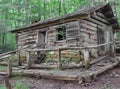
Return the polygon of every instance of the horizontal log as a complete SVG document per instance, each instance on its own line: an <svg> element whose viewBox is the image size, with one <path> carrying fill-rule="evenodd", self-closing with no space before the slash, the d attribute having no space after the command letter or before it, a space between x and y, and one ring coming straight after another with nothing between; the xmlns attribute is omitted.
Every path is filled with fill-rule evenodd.
<svg viewBox="0 0 120 89"><path fill-rule="evenodd" d="M25 34L30 34L37 33L37 31L29 31L25 32L17 33L18 36L27 35Z"/></svg>
<svg viewBox="0 0 120 89"><path fill-rule="evenodd" d="M0 75L4 76L9 74L6 72L0 72Z"/></svg>
<svg viewBox="0 0 120 89"><path fill-rule="evenodd" d="M105 20L101 18L96 16L94 16L90 17L106 25L110 25L110 23L109 23Z"/></svg>
<svg viewBox="0 0 120 89"><path fill-rule="evenodd" d="M97 24L90 22L86 20L81 20L81 23L84 23L90 26L97 28Z"/></svg>
<svg viewBox="0 0 120 89"><path fill-rule="evenodd" d="M86 28L87 30L94 31L94 32L97 31L97 28L90 26L86 24L81 24L82 28Z"/></svg>
<svg viewBox="0 0 120 89"><path fill-rule="evenodd" d="M101 74L109 69L111 69L118 65L119 63L119 61L116 61L116 62L108 65L102 68L97 71L90 73L90 75L96 75L97 76Z"/></svg>
<svg viewBox="0 0 120 89"><path fill-rule="evenodd" d="M77 27L73 28L66 29L66 31L78 31L80 29Z"/></svg>
<svg viewBox="0 0 120 89"><path fill-rule="evenodd" d="M94 35L96 33L82 28L80 32L85 33L89 35Z"/></svg>
<svg viewBox="0 0 120 89"><path fill-rule="evenodd" d="M17 36L18 38L22 38L30 36L34 36L32 37L36 36L36 32L35 34L34 32L30 34L18 35Z"/></svg>
<svg viewBox="0 0 120 89"><path fill-rule="evenodd" d="M30 71L20 70L22 71L13 71L12 76L24 76L37 77L47 78L51 79L64 80L69 80L74 81L78 80L78 76L76 75L63 75L59 74L57 75L53 73L47 72L49 73L42 71L44 72L40 71L42 72L36 72L32 71L34 72Z"/></svg>
<svg viewBox="0 0 120 89"><path fill-rule="evenodd" d="M100 13L96 13L96 15L105 19L107 19L107 18L104 14Z"/></svg>
<svg viewBox="0 0 120 89"><path fill-rule="evenodd" d="M32 45L30 44L34 45L36 42L34 39L33 41L23 42L17 44L17 46L21 46L28 45Z"/></svg>
<svg viewBox="0 0 120 89"><path fill-rule="evenodd" d="M105 25L105 24L95 19L91 18L86 18L88 19L84 19L86 20L95 24L96 24L101 27L104 25Z"/></svg>
<svg viewBox="0 0 120 89"><path fill-rule="evenodd" d="M27 49L27 51L33 51L31 52L40 51L58 51L58 49Z"/></svg>
<svg viewBox="0 0 120 89"><path fill-rule="evenodd" d="M14 51L10 51L2 54L0 54L0 58L4 57L4 59L6 55L6 57L10 57L13 53L14 54L17 54L15 53L21 50L25 49L33 45L29 45L24 48L18 49ZM9 55L10 55L10 56L9 56Z"/></svg>
<svg viewBox="0 0 120 89"><path fill-rule="evenodd" d="M89 49L96 48L110 44L114 42L115 41L110 41L112 42L108 42L103 44L91 46L83 47L64 47L52 49L27 49L27 51L34 51L32 52L39 51L58 51L59 49L62 50L76 50Z"/></svg>
<svg viewBox="0 0 120 89"><path fill-rule="evenodd" d="M30 41L36 41L36 39L34 38L32 39L18 39L18 44L23 43Z"/></svg>

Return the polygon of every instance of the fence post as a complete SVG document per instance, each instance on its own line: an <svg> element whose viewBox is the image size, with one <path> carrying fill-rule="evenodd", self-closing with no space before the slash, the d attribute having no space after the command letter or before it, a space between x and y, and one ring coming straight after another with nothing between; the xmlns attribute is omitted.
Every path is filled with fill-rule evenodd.
<svg viewBox="0 0 120 89"><path fill-rule="evenodd" d="M90 64L90 63L89 50L88 49L84 49L84 60L85 68L89 68Z"/></svg>
<svg viewBox="0 0 120 89"><path fill-rule="evenodd" d="M10 60L8 58L8 72L7 70L8 74L8 77L11 77L12 75L12 65Z"/></svg>
<svg viewBox="0 0 120 89"><path fill-rule="evenodd" d="M60 70L62 66L61 59L61 51L62 50L58 49L58 57L59 61L58 59L58 66Z"/></svg>
<svg viewBox="0 0 120 89"><path fill-rule="evenodd" d="M18 53L18 66L19 66L23 65L21 63L20 52L19 50Z"/></svg>
<svg viewBox="0 0 120 89"><path fill-rule="evenodd" d="M27 68L30 68L31 66L31 62L30 55L30 51L26 51L27 63Z"/></svg>
<svg viewBox="0 0 120 89"><path fill-rule="evenodd" d="M4 76L5 80L5 85L6 89L12 89L12 87L10 83L7 75Z"/></svg>
<svg viewBox="0 0 120 89"><path fill-rule="evenodd" d="M112 57L115 57L115 42L114 42L111 44L112 48Z"/></svg>

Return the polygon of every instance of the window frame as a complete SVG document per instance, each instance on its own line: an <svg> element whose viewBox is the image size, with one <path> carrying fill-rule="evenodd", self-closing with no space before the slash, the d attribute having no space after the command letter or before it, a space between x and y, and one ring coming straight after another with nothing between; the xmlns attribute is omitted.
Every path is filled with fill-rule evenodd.
<svg viewBox="0 0 120 89"><path fill-rule="evenodd" d="M67 30L65 25L61 25L61 26L56 27L56 42L61 42L66 41L66 30ZM61 30L65 30L64 33L65 31L64 35L65 33L65 39L61 40L58 40L58 37L59 33L58 35L59 28L65 28Z"/></svg>

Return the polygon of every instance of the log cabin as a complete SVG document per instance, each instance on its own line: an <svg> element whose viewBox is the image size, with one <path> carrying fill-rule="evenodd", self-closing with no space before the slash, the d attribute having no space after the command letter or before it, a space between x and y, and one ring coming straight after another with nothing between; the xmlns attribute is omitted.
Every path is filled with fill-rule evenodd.
<svg viewBox="0 0 120 89"><path fill-rule="evenodd" d="M24 27L13 30L11 32L16 34L16 39L17 49L19 49L27 46L33 44L31 45L37 46L35 45L40 45L41 48L52 49L63 47L83 47L97 45L106 43L111 41L114 40L113 34L115 30L118 30L119 26L117 20L117 19L114 14L111 6L108 2L107 4L96 5L90 8L86 8L76 11L73 13L69 14L59 17L52 18L41 21L36 22ZM102 46L96 49L93 49L89 50L89 54L92 56L96 57L99 55L101 55L107 53L109 50L110 52L110 45L105 45L107 46ZM23 51L22 51L21 54L25 52Z"/></svg>

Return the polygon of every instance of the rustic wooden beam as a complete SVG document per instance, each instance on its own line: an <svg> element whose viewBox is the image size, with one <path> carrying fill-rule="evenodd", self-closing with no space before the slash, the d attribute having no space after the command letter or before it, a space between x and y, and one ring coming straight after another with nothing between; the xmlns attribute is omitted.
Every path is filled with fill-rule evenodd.
<svg viewBox="0 0 120 89"><path fill-rule="evenodd" d="M106 25L110 25L110 23L109 23L103 19L97 16L94 16L90 17Z"/></svg>
<svg viewBox="0 0 120 89"><path fill-rule="evenodd" d="M11 77L12 75L12 67L11 60L8 60L8 72L7 70L8 74L8 77Z"/></svg>
<svg viewBox="0 0 120 89"><path fill-rule="evenodd" d="M31 63L30 52L28 51L26 51L27 63L27 68L30 68L31 67Z"/></svg>
<svg viewBox="0 0 120 89"><path fill-rule="evenodd" d="M63 80L75 81L78 80L78 76L74 75L62 75L61 77L61 74L56 75L56 74L48 72L45 73L43 72L42 71L37 73L38 72L31 71L33 72L27 72L26 70L20 71L22 70L18 71L20 70L17 71L13 71L13 76L20 76L18 75L24 76L35 77L39 77L52 79Z"/></svg>
<svg viewBox="0 0 120 89"><path fill-rule="evenodd" d="M105 19L97 15L94 15L91 17L105 24L109 25L110 23Z"/></svg>
<svg viewBox="0 0 120 89"><path fill-rule="evenodd" d="M85 68L89 68L90 64L90 60L89 53L88 49L84 49L84 58Z"/></svg>
<svg viewBox="0 0 120 89"><path fill-rule="evenodd" d="M86 18L88 19L83 19L85 20L93 23L98 25L98 26L102 27L104 24L92 18Z"/></svg>
<svg viewBox="0 0 120 89"><path fill-rule="evenodd" d="M55 51L62 50L60 51L65 50L76 50L89 49L97 48L102 46L106 46L105 45L113 43L115 41L110 41L112 42L107 42L102 44L90 46L84 47L62 47L58 49L59 48L55 49L27 49L28 53L30 51L31 52L44 51Z"/></svg>
<svg viewBox="0 0 120 89"><path fill-rule="evenodd" d="M6 89L12 89L12 87L9 81L9 77L8 76L4 76L5 78L5 85Z"/></svg>
<svg viewBox="0 0 120 89"><path fill-rule="evenodd" d="M8 73L6 72L0 72L0 76L3 75L1 76L8 75Z"/></svg>
<svg viewBox="0 0 120 89"><path fill-rule="evenodd" d="M58 53L58 66L60 70L62 67L62 63L61 58L62 54L61 56L61 50L59 48Z"/></svg>
<svg viewBox="0 0 120 89"><path fill-rule="evenodd" d="M116 62L108 65L102 68L97 71L90 73L90 75L96 75L97 76L106 71L109 69L110 69L118 65L119 63L119 61L116 61Z"/></svg>
<svg viewBox="0 0 120 89"><path fill-rule="evenodd" d="M104 19L108 19L107 18L104 14L100 13L96 13L96 15Z"/></svg>
<svg viewBox="0 0 120 89"><path fill-rule="evenodd" d="M0 54L0 59L7 57L5 58L12 56L13 54L17 54L15 53L21 50L25 49L33 45L29 45L23 48L19 49L18 49L14 51L10 51L2 54Z"/></svg>
<svg viewBox="0 0 120 89"><path fill-rule="evenodd" d="M81 23L84 23L90 26L97 28L98 25L89 21L83 19L82 18Z"/></svg>
<svg viewBox="0 0 120 89"><path fill-rule="evenodd" d="M54 48L56 49L27 49L27 51L35 52L38 51L58 51L58 49Z"/></svg>
<svg viewBox="0 0 120 89"><path fill-rule="evenodd" d="M23 65L21 63L20 51L17 52L18 56L18 66L19 66Z"/></svg>

